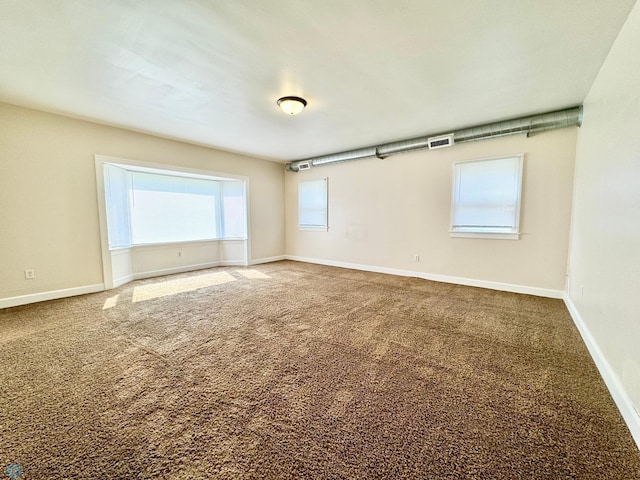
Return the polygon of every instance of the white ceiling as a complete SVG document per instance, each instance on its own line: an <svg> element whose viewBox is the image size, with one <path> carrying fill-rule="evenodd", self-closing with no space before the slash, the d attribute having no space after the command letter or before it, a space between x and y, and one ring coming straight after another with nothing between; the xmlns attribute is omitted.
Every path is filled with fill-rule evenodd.
<svg viewBox="0 0 640 480"><path fill-rule="evenodd" d="M635 0L250 0L0 0L0 101L16 104L274 160L299 159L381 143L581 104ZM277 109L276 99L289 94L306 98L310 105L298 116L287 116Z"/></svg>

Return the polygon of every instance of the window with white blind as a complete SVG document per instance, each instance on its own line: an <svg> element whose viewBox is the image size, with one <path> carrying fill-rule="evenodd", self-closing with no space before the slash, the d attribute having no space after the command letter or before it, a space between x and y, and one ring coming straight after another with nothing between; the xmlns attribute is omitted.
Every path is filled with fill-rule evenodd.
<svg viewBox="0 0 640 480"><path fill-rule="evenodd" d="M509 239L519 239L519 228L523 159L523 155L513 155L506 157L492 159L458 162L454 164L452 213L451 220L451 236Z"/></svg>
<svg viewBox="0 0 640 480"><path fill-rule="evenodd" d="M136 172L130 172L131 180L130 200L131 210L131 244L145 244L203 240L219 238L219 210L218 206L220 193L218 181Z"/></svg>
<svg viewBox="0 0 640 480"><path fill-rule="evenodd" d="M225 239L246 238L246 207L244 182L240 180L184 174L156 169L145 169L104 163L104 172L108 239L110 248L138 245Z"/></svg>
<svg viewBox="0 0 640 480"><path fill-rule="evenodd" d="M328 227L327 218L327 178L304 181L299 182L298 187L298 222L300 230L308 230L327 231Z"/></svg>

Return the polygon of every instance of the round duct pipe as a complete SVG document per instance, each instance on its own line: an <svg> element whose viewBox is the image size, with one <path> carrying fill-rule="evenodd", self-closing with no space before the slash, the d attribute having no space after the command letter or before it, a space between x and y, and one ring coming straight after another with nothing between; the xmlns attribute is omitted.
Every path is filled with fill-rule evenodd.
<svg viewBox="0 0 640 480"><path fill-rule="evenodd" d="M581 126L583 118L583 107L581 106L529 116L462 129L452 132L455 143L461 143L481 140L516 134L528 134L559 128L574 126ZM369 147L290 162L285 165L287 171L297 172L299 163L308 162L314 167L323 165L374 157L382 159L394 154L428 148L428 139L432 137L451 134L451 132L425 136Z"/></svg>

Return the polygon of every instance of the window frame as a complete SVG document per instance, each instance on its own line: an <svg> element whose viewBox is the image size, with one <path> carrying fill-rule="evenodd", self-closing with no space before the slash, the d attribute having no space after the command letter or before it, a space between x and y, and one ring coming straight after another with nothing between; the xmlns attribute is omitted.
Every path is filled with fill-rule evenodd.
<svg viewBox="0 0 640 480"><path fill-rule="evenodd" d="M300 180L297 185L297 192L298 200L297 204L298 210L298 218L297 222L299 231L328 231L328 177L312 179ZM320 182L320 180L324 182L324 221L324 225L302 224L301 221L300 215L301 209L301 191L300 186L305 183Z"/></svg>
<svg viewBox="0 0 640 480"><path fill-rule="evenodd" d="M486 158L460 161L454 162L452 170L452 185L450 221L450 236L461 238L477 238L510 240L518 240L522 234L520 230L521 205L522 201L523 178L524 168L524 153ZM516 184L517 192L515 203L514 221L511 231L500 230L496 227L456 227L454 223L457 202L456 200L460 190L459 183L458 166L465 164L504 160L510 159L517 159L518 171L516 175Z"/></svg>

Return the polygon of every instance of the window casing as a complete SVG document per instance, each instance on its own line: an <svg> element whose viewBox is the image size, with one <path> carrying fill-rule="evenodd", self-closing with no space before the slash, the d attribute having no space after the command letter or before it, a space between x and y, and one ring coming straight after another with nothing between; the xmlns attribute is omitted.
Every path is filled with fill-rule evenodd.
<svg viewBox="0 0 640 480"><path fill-rule="evenodd" d="M327 178L321 179L300 181L298 185L298 224L300 230L328 231L327 208Z"/></svg>
<svg viewBox="0 0 640 480"><path fill-rule="evenodd" d="M518 239L520 234L519 226L523 163L523 154L506 157L458 162L454 164L452 209L451 218L451 236L508 239Z"/></svg>

